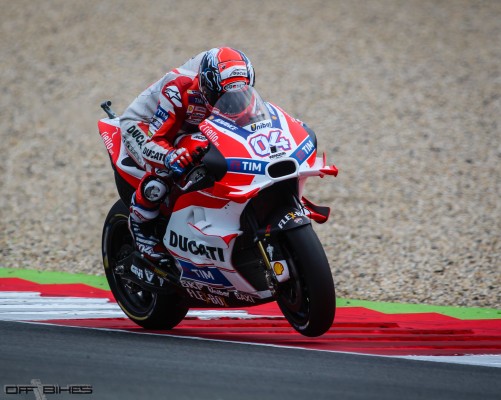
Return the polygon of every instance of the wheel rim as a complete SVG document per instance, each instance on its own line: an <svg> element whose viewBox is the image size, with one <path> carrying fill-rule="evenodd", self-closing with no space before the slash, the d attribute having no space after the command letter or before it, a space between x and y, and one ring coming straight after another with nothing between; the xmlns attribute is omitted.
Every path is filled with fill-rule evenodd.
<svg viewBox="0 0 501 400"><path fill-rule="evenodd" d="M279 288L280 292L278 299L279 304L283 312L298 326L306 326L309 321L310 310L308 293L307 288L301 285L302 279L295 265L294 255L287 245L284 248L286 258L291 276L291 279L283 284L281 284Z"/></svg>

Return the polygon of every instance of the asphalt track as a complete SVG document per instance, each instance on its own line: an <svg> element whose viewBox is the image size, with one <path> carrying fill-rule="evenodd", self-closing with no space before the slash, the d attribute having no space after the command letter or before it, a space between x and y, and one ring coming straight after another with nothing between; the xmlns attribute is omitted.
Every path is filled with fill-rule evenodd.
<svg viewBox="0 0 501 400"><path fill-rule="evenodd" d="M312 340L294 333L273 304L239 310L192 310L185 320L173 331L148 332L138 327L125 317L106 288L89 277L0 269L0 399L33 398L40 400L76 398L69 394L42 394L37 391L26 394L11 394L22 386L43 385L47 388L92 386L92 394L76 396L85 399L199 399L290 399L310 397L317 399L500 399L501 389L501 363L501 330L499 311L484 309L471 310L442 309L443 313L419 307L418 313L404 314L397 304L383 311L363 307L363 303L340 307L333 328L323 337ZM412 354L439 362L419 361L400 357ZM443 362L448 361L481 364L466 365ZM374 355L346 353L350 351ZM87 279L87 284L76 283Z"/></svg>
<svg viewBox="0 0 501 400"><path fill-rule="evenodd" d="M91 384L94 393L87 395L46 395L47 398L144 399L303 399L498 399L501 392L501 371L497 368L417 361L384 357L358 355L232 343L166 336L47 325L43 324L1 321L0 326L0 350L1 358L0 375L4 385L29 385L34 378L42 383L61 386ZM35 398L33 394L24 395L7 395L3 389L0 399Z"/></svg>

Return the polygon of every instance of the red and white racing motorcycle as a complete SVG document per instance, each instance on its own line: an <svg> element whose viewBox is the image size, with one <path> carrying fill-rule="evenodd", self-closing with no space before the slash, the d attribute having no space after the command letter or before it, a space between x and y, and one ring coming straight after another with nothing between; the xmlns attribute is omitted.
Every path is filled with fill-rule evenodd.
<svg viewBox="0 0 501 400"><path fill-rule="evenodd" d="M323 248L311 226L311 220L322 223L328 219L330 208L315 205L303 196L304 181L311 176L337 175L337 167L326 165L325 156L317 158L317 146L315 134L299 121L292 118L279 108L263 100L253 87L244 92L229 92L221 97L210 116L199 125L201 134L184 136L183 148L196 148L201 138L210 144L186 175L174 182L170 195L162 206L157 230L171 256L155 266L135 250L127 223L131 196L144 172L128 156L121 139L119 120L110 108L111 101L101 105L109 116L99 121L99 131L109 153L121 199L114 204L106 218L103 230L102 249L105 272L111 289L119 305L132 321L148 329L172 329L183 320L190 307L205 308L247 307L275 301L292 327L305 336L320 336L332 326L336 306L334 285L330 268Z"/></svg>

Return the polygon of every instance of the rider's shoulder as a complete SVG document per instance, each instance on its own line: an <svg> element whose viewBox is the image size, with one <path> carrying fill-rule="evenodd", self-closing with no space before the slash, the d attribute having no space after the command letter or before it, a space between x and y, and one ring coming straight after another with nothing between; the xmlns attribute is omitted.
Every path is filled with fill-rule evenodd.
<svg viewBox="0 0 501 400"><path fill-rule="evenodd" d="M189 76L187 77L195 78L198 74L199 67L201 63L203 56L207 53L204 51L191 58L182 65L172 71L174 73L180 75Z"/></svg>

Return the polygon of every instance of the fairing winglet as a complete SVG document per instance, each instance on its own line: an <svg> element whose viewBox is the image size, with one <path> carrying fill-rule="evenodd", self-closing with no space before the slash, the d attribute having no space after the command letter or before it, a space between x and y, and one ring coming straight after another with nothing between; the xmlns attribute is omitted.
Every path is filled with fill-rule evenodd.
<svg viewBox="0 0 501 400"><path fill-rule="evenodd" d="M307 212L307 216L311 219L320 224L324 223L328 220L330 213L330 208L325 206L320 206L315 204L303 196L301 199L301 202L305 208Z"/></svg>

